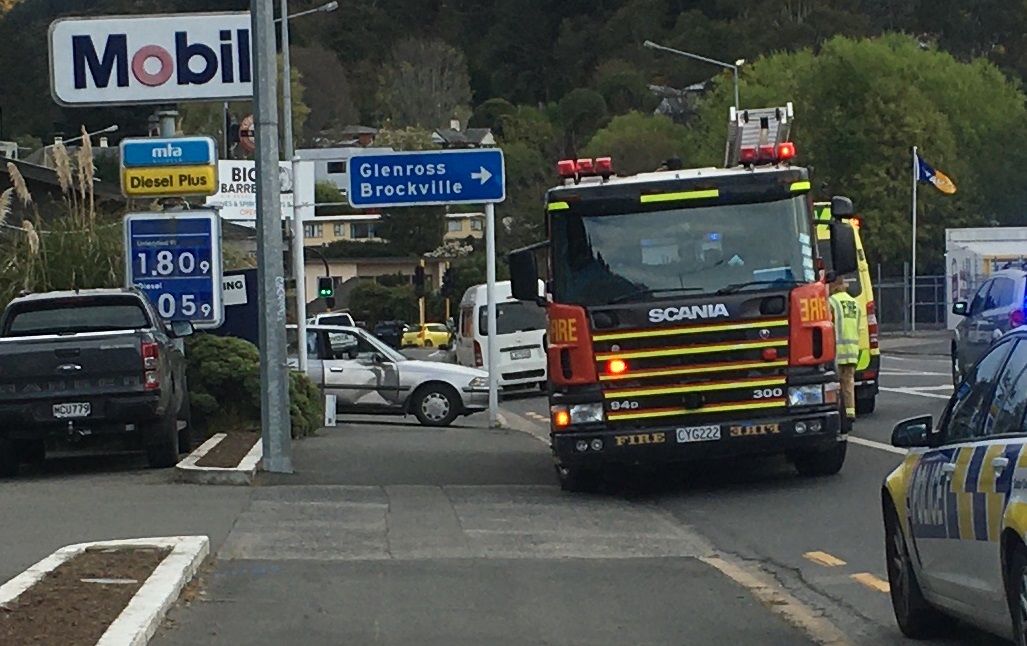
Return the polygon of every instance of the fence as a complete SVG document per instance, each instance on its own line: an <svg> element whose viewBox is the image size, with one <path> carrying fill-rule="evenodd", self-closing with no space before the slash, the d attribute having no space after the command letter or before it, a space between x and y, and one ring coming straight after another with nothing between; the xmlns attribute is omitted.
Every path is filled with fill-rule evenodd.
<svg viewBox="0 0 1027 646"><path fill-rule="evenodd" d="M880 267L874 281L876 310L879 326L882 331L912 331L912 322L910 300L910 280L907 263L907 271L904 276L896 278L880 278ZM946 277L942 275L916 276L915 300L915 321L917 330L936 329L945 329L948 307L946 301Z"/></svg>

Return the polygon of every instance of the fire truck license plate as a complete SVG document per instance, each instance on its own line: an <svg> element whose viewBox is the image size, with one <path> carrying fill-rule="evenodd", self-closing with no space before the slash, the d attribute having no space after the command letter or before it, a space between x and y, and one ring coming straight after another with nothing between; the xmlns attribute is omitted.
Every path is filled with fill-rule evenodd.
<svg viewBox="0 0 1027 646"><path fill-rule="evenodd" d="M676 432L678 443L692 442L713 441L721 439L721 428L717 425L712 425L708 426L703 426L678 428Z"/></svg>
<svg viewBox="0 0 1027 646"><path fill-rule="evenodd" d="M56 418L71 418L88 417L91 412L91 403L61 403L53 405L53 416Z"/></svg>

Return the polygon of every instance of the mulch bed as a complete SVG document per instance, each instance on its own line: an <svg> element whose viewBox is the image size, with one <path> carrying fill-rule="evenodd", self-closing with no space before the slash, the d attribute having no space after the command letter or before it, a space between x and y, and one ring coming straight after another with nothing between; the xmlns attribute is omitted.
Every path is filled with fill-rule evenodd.
<svg viewBox="0 0 1027 646"><path fill-rule="evenodd" d="M228 433L213 449L196 462L196 466L205 467L211 467L232 468L237 467L242 460L255 444L261 440L261 435L257 433L233 431Z"/></svg>
<svg viewBox="0 0 1027 646"><path fill-rule="evenodd" d="M7 646L38 646L44 644L67 646L95 646L109 626L114 622L146 580L171 550L164 548L105 548L85 551L60 565L13 601L0 606L0 644Z"/></svg>

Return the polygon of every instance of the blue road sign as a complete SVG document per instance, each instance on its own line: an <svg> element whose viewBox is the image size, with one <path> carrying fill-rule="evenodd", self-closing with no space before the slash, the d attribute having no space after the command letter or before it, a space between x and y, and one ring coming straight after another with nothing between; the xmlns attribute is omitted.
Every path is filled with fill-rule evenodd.
<svg viewBox="0 0 1027 646"><path fill-rule="evenodd" d="M354 207L367 208L474 203L478 204L501 202L505 199L505 165L502 151L498 149L459 149L440 151L426 151L357 155L350 158L348 195L349 203Z"/></svg>
<svg viewBox="0 0 1027 646"><path fill-rule="evenodd" d="M140 288L148 297L164 320L189 320L198 328L217 328L223 323L221 234L220 219L214 212L205 211L200 213L177 214L159 213L133 213L125 217L126 284Z"/></svg>
<svg viewBox="0 0 1027 646"><path fill-rule="evenodd" d="M121 166L128 167L178 166L191 165L215 165L217 160L216 146L213 139L206 137L175 137L171 138L131 138L121 141Z"/></svg>

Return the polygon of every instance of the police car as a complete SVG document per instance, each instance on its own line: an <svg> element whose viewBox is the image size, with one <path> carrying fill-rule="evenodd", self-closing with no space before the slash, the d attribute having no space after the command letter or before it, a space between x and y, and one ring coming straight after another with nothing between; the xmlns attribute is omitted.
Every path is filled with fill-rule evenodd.
<svg viewBox="0 0 1027 646"><path fill-rule="evenodd" d="M980 357L957 388L936 426L930 415L901 421L893 431L892 444L910 450L900 466L886 478L882 491L887 563L893 609L901 631L909 637L922 638L943 634L955 617L1001 636L1011 636L1019 646L1027 646L1027 394L1027 329L1016 329L1000 338Z"/></svg>

